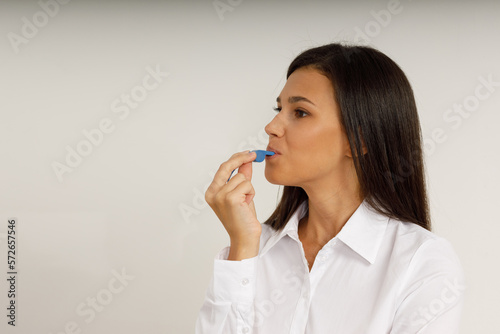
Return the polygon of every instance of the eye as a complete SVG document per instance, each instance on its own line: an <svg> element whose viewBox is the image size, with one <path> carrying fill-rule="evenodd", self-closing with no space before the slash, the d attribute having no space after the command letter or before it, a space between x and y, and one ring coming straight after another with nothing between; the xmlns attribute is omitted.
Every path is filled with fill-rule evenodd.
<svg viewBox="0 0 500 334"><path fill-rule="evenodd" d="M308 116L308 113L302 110L298 109L297 109L294 111L298 114L302 113L305 115L303 116L298 116L298 118L302 118L306 116L307 114Z"/></svg>
<svg viewBox="0 0 500 334"><path fill-rule="evenodd" d="M309 114L308 113L302 110L298 109L297 110L296 108L295 113L298 115L302 113L303 114L305 115L303 116L297 116L297 118L302 118ZM273 107L273 110L277 112L280 112L281 110L281 108L277 107Z"/></svg>

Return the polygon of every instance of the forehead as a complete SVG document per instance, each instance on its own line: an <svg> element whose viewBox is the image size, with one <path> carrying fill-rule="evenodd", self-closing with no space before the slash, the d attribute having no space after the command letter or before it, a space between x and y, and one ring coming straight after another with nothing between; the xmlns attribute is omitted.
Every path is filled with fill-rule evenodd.
<svg viewBox="0 0 500 334"><path fill-rule="evenodd" d="M319 71L310 67L303 67L294 71L289 77L280 95L282 102L284 97L295 95L299 95L304 96L314 102L314 100L324 102L333 102L333 87L329 79Z"/></svg>

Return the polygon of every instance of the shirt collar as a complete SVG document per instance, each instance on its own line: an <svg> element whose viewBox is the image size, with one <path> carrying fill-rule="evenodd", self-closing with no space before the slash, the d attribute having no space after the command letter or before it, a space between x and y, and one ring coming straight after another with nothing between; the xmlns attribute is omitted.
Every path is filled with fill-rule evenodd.
<svg viewBox="0 0 500 334"><path fill-rule="evenodd" d="M373 209L364 200L351 216L338 234L331 241L335 239L339 239L371 264L373 264L383 239L388 222L388 218L380 214ZM301 203L285 226L281 231L276 231L268 240L262 249L260 256L264 255L267 251L275 245L279 240L287 235L298 241L298 223L305 214L307 207L307 200ZM333 244L329 242L324 246L329 248Z"/></svg>

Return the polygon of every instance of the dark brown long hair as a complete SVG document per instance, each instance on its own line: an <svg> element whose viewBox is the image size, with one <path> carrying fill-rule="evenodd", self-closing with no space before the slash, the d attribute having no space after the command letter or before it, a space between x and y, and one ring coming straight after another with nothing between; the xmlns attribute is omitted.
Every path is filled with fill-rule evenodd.
<svg viewBox="0 0 500 334"><path fill-rule="evenodd" d="M407 77L396 63L380 51L368 46L351 46L334 43L305 50L293 60L287 71L287 79L297 69L303 67L312 67L328 77L333 86L335 98L340 108L342 128L349 142L360 187L360 196L365 199L366 203L378 212L390 218L417 224L428 230L431 228L425 179L421 129L413 92ZM285 186L280 201L274 212L264 223L278 230L283 228L300 204L309 198L301 187ZM367 150L367 154L358 154L362 149L362 138Z"/></svg>

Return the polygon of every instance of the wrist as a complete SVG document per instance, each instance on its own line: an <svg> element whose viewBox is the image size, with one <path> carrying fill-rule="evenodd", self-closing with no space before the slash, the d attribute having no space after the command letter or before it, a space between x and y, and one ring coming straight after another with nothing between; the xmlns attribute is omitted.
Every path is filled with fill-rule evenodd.
<svg viewBox="0 0 500 334"><path fill-rule="evenodd" d="M227 260L238 261L251 258L257 256L259 252L260 238L259 239L240 241L242 240L231 240L230 248Z"/></svg>

